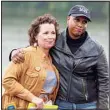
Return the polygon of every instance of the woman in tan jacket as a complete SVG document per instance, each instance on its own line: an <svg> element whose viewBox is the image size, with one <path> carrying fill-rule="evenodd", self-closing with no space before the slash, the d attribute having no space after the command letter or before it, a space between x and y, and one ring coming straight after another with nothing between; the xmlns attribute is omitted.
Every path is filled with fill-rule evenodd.
<svg viewBox="0 0 110 110"><path fill-rule="evenodd" d="M24 56L25 60L23 63L17 64L10 62L10 63L7 68L4 76L2 84L5 89L5 91L2 97L2 109L6 109L7 108L9 104L13 103L16 105L16 109L22 109L26 110L29 103L31 102L36 104L37 105L37 109L41 109L43 108L43 104L50 100L53 102L54 102L56 97L59 85L59 77L58 72L54 65L52 63L51 56L50 58L49 51L55 44L56 39L58 35L58 24L55 18L49 14L45 14L45 15L37 17L32 23L30 28L28 32L29 36L29 40L30 46L26 48L22 49L24 50Z"/></svg>

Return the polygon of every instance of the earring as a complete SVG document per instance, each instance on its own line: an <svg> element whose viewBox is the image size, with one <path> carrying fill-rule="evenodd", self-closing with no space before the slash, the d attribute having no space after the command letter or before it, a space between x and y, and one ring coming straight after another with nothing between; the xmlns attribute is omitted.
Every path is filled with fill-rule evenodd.
<svg viewBox="0 0 110 110"><path fill-rule="evenodd" d="M37 47L38 45L36 41L34 44L34 47Z"/></svg>

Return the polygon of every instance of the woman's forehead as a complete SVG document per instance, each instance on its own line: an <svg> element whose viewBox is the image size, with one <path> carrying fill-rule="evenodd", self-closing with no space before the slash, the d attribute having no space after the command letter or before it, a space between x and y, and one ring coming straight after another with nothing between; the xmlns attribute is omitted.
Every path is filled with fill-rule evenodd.
<svg viewBox="0 0 110 110"><path fill-rule="evenodd" d="M40 30L50 30L55 29L55 28L54 24L50 23L52 24L46 23L42 24L40 24Z"/></svg>

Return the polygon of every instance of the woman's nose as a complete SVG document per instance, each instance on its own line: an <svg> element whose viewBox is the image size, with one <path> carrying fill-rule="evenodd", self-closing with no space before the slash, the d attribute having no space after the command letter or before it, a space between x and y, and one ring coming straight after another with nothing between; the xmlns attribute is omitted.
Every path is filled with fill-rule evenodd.
<svg viewBox="0 0 110 110"><path fill-rule="evenodd" d="M54 34L50 34L49 33L48 38L55 38L55 35Z"/></svg>

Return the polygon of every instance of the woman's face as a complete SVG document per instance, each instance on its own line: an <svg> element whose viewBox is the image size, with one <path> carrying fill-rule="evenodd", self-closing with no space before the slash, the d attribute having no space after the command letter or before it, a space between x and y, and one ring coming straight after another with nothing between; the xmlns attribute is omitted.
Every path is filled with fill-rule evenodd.
<svg viewBox="0 0 110 110"><path fill-rule="evenodd" d="M55 44L56 38L56 33L54 24L44 23L46 24L41 24L40 26L40 30L37 36L36 35L36 39L38 42L38 46L44 48L44 49L48 49L52 48Z"/></svg>

